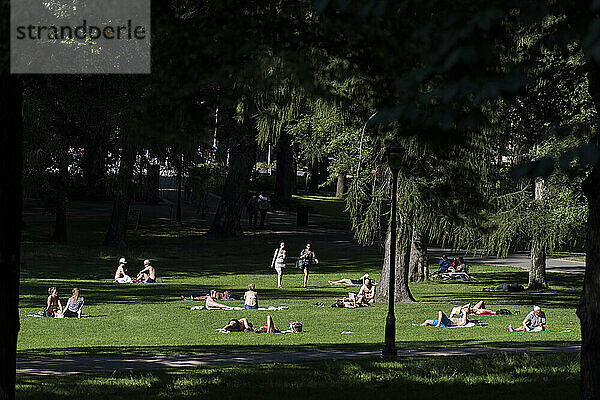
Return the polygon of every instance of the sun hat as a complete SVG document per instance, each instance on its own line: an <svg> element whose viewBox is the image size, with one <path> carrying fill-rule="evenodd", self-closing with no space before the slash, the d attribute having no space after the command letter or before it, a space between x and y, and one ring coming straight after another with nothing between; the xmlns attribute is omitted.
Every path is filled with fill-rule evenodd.
<svg viewBox="0 0 600 400"><path fill-rule="evenodd" d="M151 263L149 259L145 259L143 264L146 265L152 264Z"/></svg>
<svg viewBox="0 0 600 400"><path fill-rule="evenodd" d="M121 264L125 264L127 263L125 259L126 258L120 258L119 263Z"/></svg>
<svg viewBox="0 0 600 400"><path fill-rule="evenodd" d="M536 306L533 307L533 310L535 311L539 311L542 309L540 307L536 305Z"/></svg>

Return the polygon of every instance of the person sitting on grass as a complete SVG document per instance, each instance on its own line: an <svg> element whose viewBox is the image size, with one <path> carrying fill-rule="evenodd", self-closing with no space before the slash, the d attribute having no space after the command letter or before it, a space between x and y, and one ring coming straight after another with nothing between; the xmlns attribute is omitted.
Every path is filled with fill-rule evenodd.
<svg viewBox="0 0 600 400"><path fill-rule="evenodd" d="M257 296L257 292L253 289L255 289L255 284L251 282L248 286L249 290L245 292L244 297L245 305L244 303L244 308L247 309L258 309Z"/></svg>
<svg viewBox="0 0 600 400"><path fill-rule="evenodd" d="M217 293L216 290L211 290L210 294L206 297L205 302L206 300L206 304L205 304L207 309L217 309L232 310L232 307L216 302L216 297Z"/></svg>
<svg viewBox="0 0 600 400"><path fill-rule="evenodd" d="M182 295L181 298L182 300L191 301L202 301L206 300L206 298L210 296L215 300L232 300L231 293L231 291L227 290L223 292L217 292L215 291L216 294L212 297L210 293L202 296L196 296L190 295L190 297L188 298Z"/></svg>
<svg viewBox="0 0 600 400"><path fill-rule="evenodd" d="M330 280L327 282L331 285L363 285L367 277L368 278L369 274L368 273L357 279L352 279L344 278L336 281L332 281Z"/></svg>
<svg viewBox="0 0 600 400"><path fill-rule="evenodd" d="M483 300L481 300L471 307L471 306L470 302L461 307L462 308L466 310L467 314L484 315L497 315L497 313L492 310L488 309L485 308L485 305Z"/></svg>
<svg viewBox="0 0 600 400"><path fill-rule="evenodd" d="M439 262L439 270L436 272L443 273L447 272L451 264L449 260L448 259L447 255L444 254Z"/></svg>
<svg viewBox="0 0 600 400"><path fill-rule="evenodd" d="M137 280L142 283L155 283L156 281L156 270L151 264L150 260L146 259L145 261L144 259L144 268L139 272L137 276Z"/></svg>
<svg viewBox="0 0 600 400"><path fill-rule="evenodd" d="M79 295L79 289L75 287L72 291L72 297L70 297L67 303L66 309L64 310L63 314L65 318L81 318L81 314L82 308L84 304L84 298Z"/></svg>
<svg viewBox="0 0 600 400"><path fill-rule="evenodd" d="M252 324L248 322L247 318L242 318L240 319L231 319L227 325L219 329L219 332L223 333L238 332L253 332Z"/></svg>
<svg viewBox="0 0 600 400"><path fill-rule="evenodd" d="M120 258L118 267L115 273L114 280L118 283L131 283L132 281L131 277L126 274L127 270L126 272L125 266L127 263L125 259L126 258Z"/></svg>
<svg viewBox="0 0 600 400"><path fill-rule="evenodd" d="M546 318L545 314L539 306L534 306L533 310L527 315L523 321L522 326L516 327L518 328L513 328L512 324L509 324L508 329L511 332L539 332L545 330Z"/></svg>
<svg viewBox="0 0 600 400"><path fill-rule="evenodd" d="M428 319L419 325L422 326L447 327L464 326L468 323L466 311L463 309L461 313L462 314L460 318L455 318L446 316L446 314L441 311L439 311L437 319Z"/></svg>
<svg viewBox="0 0 600 400"><path fill-rule="evenodd" d="M47 299L47 306L44 312L44 317L49 317L62 316L63 312L63 308L59 297L58 292L56 287L50 287L48 290L49 295Z"/></svg>
<svg viewBox="0 0 600 400"><path fill-rule="evenodd" d="M359 292L357 296L357 303L361 305L368 305L374 301L375 295L375 289L372 280L366 279Z"/></svg>

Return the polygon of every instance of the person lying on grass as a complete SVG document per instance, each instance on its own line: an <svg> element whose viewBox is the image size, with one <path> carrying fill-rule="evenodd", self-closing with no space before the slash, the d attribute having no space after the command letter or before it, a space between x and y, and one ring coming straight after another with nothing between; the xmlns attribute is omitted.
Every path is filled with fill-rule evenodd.
<svg viewBox="0 0 600 400"><path fill-rule="evenodd" d="M428 319L419 325L422 326L448 327L464 326L468 323L466 311L462 309L460 318L453 318L451 313L451 317L446 316L446 314L441 311L439 311L437 319Z"/></svg>
<svg viewBox="0 0 600 400"><path fill-rule="evenodd" d="M511 332L539 332L545 330L546 318L545 314L539 306L534 306L533 310L527 315L523 321L522 326L516 327L518 328L513 328L512 324L509 324L508 329Z"/></svg>
<svg viewBox="0 0 600 400"><path fill-rule="evenodd" d="M219 329L219 332L223 333L238 332L254 332L251 322L250 324L246 318L242 318L240 319L231 319L224 327Z"/></svg>
<svg viewBox="0 0 600 400"><path fill-rule="evenodd" d="M84 304L84 298L79 295L79 289L75 287L72 291L72 295L69 299L67 303L66 309L64 310L63 315L66 318L81 318L81 314L82 308Z"/></svg>
<svg viewBox="0 0 600 400"><path fill-rule="evenodd" d="M207 309L219 309L232 310L232 307L216 302L216 294L217 294L216 290L211 290L209 296L206 296L206 302L205 304Z"/></svg>
<svg viewBox="0 0 600 400"><path fill-rule="evenodd" d="M365 283L366 277L367 279L369 275L368 273L357 279L353 279L345 278L335 281L328 280L330 281L327 282L331 285L361 285Z"/></svg>
<svg viewBox="0 0 600 400"><path fill-rule="evenodd" d="M267 325L254 330L252 325L246 318L238 319L240 320L234 319L230 320L228 324L224 327L218 331L224 333L237 332L244 332L267 333L280 333L281 331L274 325L274 321L270 315L267 315Z"/></svg>
<svg viewBox="0 0 600 400"><path fill-rule="evenodd" d="M337 299L336 302L331 306L334 308L357 308L363 306L367 306L369 305L364 296L359 299L354 293L349 293L349 296L342 299Z"/></svg>
<svg viewBox="0 0 600 400"><path fill-rule="evenodd" d="M470 302L460 308L465 309L467 314L484 315L497 315L497 313L492 310L488 309L485 308L485 305L483 300L482 300L478 302L473 306L472 307Z"/></svg>
<svg viewBox="0 0 600 400"><path fill-rule="evenodd" d="M202 301L206 300L206 298L210 296L211 297L215 300L231 299L231 291L227 290L223 292L219 292L212 290L211 291L211 292L215 291L215 295L213 296L212 297L210 293L202 296L194 296L192 295L188 298L182 295L181 298L182 300L191 301Z"/></svg>
<svg viewBox="0 0 600 400"><path fill-rule="evenodd" d="M44 312L44 317L54 317L58 315L62 316L63 312L63 308L56 287L50 287L48 290L49 295L47 299L47 306Z"/></svg>

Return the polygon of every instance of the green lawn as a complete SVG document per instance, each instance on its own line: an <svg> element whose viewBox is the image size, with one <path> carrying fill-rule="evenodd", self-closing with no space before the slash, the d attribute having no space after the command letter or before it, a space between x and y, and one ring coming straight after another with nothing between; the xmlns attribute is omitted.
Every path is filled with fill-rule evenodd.
<svg viewBox="0 0 600 400"><path fill-rule="evenodd" d="M473 357L406 358L394 360L379 358L362 359L357 361L322 361L285 364L242 365L220 368L142 372L127 372L50 377L18 377L17 397L21 399L87 398L102 399L166 399L219 398L303 399L314 398L344 399L359 398L379 399L385 396L394 399L439 399L443 398L494 399L572 399L578 397L579 374L579 354L553 354L549 355L496 355Z"/></svg>
<svg viewBox="0 0 600 400"><path fill-rule="evenodd" d="M18 346L19 357L30 357L87 354L181 354L200 352L220 352L292 350L380 348L382 339L387 307L382 304L355 310L330 308L333 300L359 287L333 287L327 284L328 279L353 278L368 272L377 280L382 256L377 249L353 247L336 241L336 235L324 234L308 238L299 231L292 231L275 236L251 235L236 240L221 240L204 237L202 229L162 222L148 223L139 230L130 233L130 249L126 252L99 247L106 222L74 222L70 224L71 243L51 244L46 241L51 228L51 223L30 223L24 235L21 292L21 315L43 309L48 286L57 286L65 304L72 287L77 286L86 300L84 311L97 317L78 320L22 317ZM549 281L553 290L541 293L492 293L480 291L484 287L506 282L527 283L527 273L517 268L474 266L471 271L479 278L477 282L433 282L411 285L417 304L397 305L397 338L399 347L502 346L520 346L544 343L557 345L578 343L580 339L579 321L574 313L582 283L581 276L549 273ZM271 312L276 324L283 328L293 320L302 321L305 332L298 334L276 335L226 335L215 332L232 318L247 317L254 325L264 324L267 311L193 311L183 308L202 303L181 301L179 295L206 294L211 288L232 290L240 296L251 281L257 285L260 306L287 305L289 310ZM478 317L487 327L445 329L426 327L414 327L410 324L436 316L438 310L450 311L451 306L479 300L484 298L491 309L505 308L522 313L516 316ZM321 263L311 276L308 290L301 289L302 275L290 267L284 277L284 289L275 289L276 276L269 268L272 252L279 240L285 240L291 256L297 255L307 239L311 241ZM128 257L130 274L136 274L145 258L153 259L159 275L157 285L120 285L111 282L117 259L122 256ZM546 309L550 332L534 334L509 334L506 330L508 323L519 324L534 303ZM314 307L315 302L325 302L326 308ZM241 301L228 304L242 305Z"/></svg>

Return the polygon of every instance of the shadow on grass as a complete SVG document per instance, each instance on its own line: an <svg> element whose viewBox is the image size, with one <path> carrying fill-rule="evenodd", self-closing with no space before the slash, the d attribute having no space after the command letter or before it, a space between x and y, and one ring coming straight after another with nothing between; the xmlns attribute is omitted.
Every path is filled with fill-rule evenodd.
<svg viewBox="0 0 600 400"><path fill-rule="evenodd" d="M495 355L476 357L461 357L393 359L377 357L350 361L316 361L287 364L239 365L226 368L217 368L128 372L72 376L30 377L18 377L17 397L23 399L74 398L96 398L161 399L166 398L187 399L203 397L232 398L240 397L247 398L284 398L301 399L326 397L332 399L391 397L405 399L425 399L446 398L451 389L460 393L459 398L482 399L511 399L519 397L547 399L576 398L579 384L578 356L573 353L530 357L526 355ZM532 388L542 388L533 394Z"/></svg>
<svg viewBox="0 0 600 400"><path fill-rule="evenodd" d="M345 351L378 350L382 349L383 343L342 343L338 344L320 344L282 345L237 345L233 347L229 345L194 345L172 346L111 346L69 347L46 349L37 349L18 351L18 357L23 358L57 357L61 358L83 356L108 356L112 357L133 356L182 355L207 354L253 353L291 351L296 352L330 351L337 350ZM438 349L442 351L447 348L480 348L491 347L500 348L504 347L513 348L544 346L549 346L548 342L540 339L526 342L502 341L493 341L467 340L423 341L396 341L397 349ZM569 340L553 342L551 346L575 346L580 345L581 341ZM236 333L240 335L245 335L253 333Z"/></svg>

